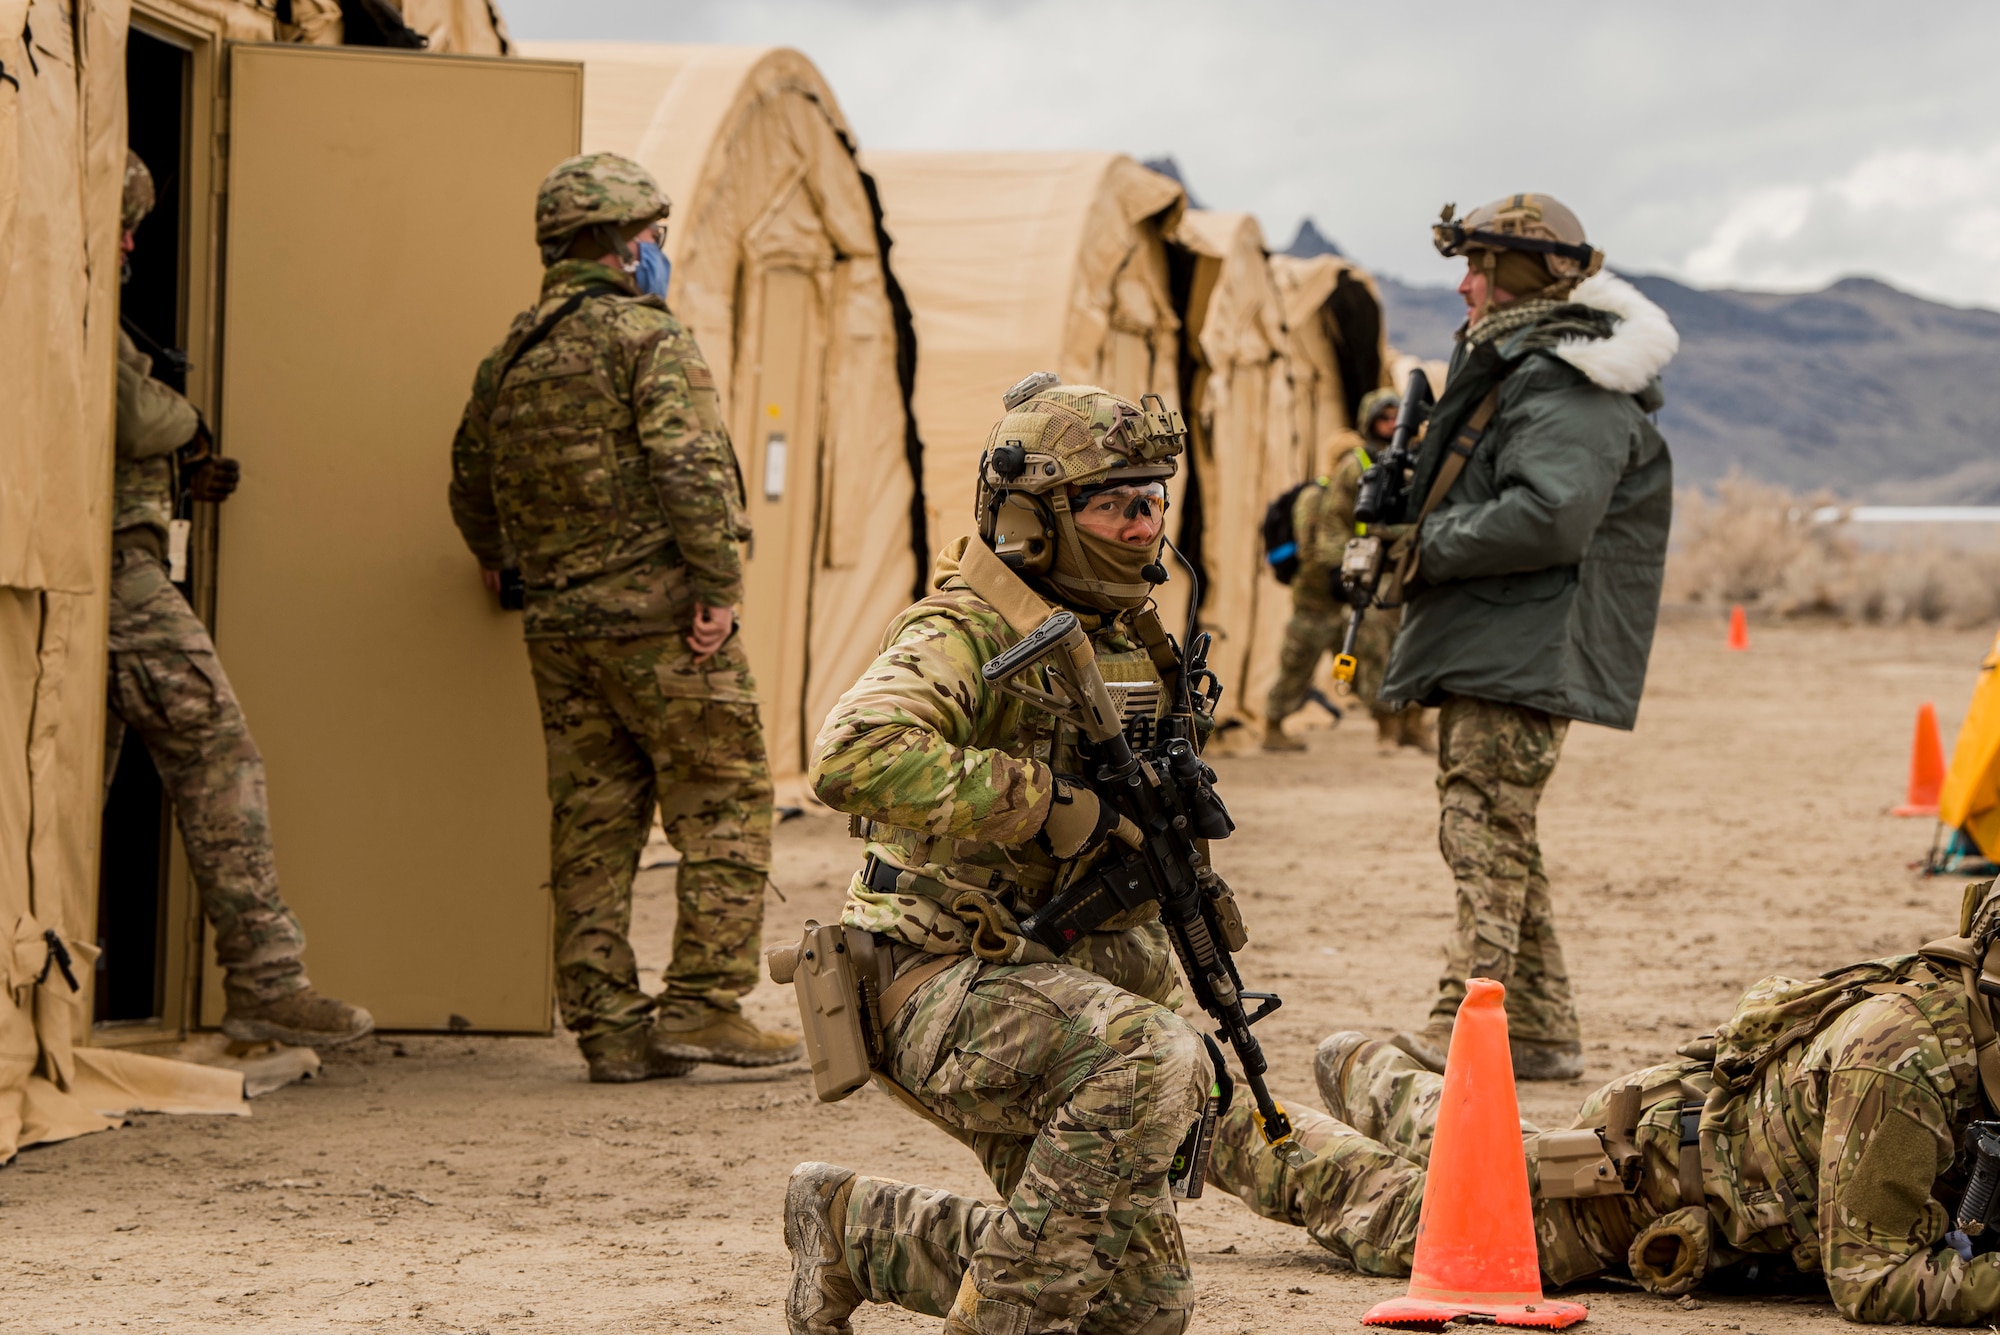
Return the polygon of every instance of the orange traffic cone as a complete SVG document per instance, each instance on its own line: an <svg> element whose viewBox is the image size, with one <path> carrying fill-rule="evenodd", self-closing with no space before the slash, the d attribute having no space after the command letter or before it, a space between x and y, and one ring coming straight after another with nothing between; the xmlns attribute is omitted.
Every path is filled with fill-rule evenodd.
<svg viewBox="0 0 2000 1335"><path fill-rule="evenodd" d="M1749 640L1746 615L1743 606L1737 603L1731 607L1727 640L1727 647L1731 650L1748 650Z"/></svg>
<svg viewBox="0 0 2000 1335"><path fill-rule="evenodd" d="M1447 1323L1469 1317L1505 1326L1563 1328L1585 1319L1589 1310L1580 1304L1543 1299L1535 1232L1500 982L1469 979L1450 1045L1421 1211L1408 1296L1377 1305L1362 1318L1365 1324L1441 1329Z"/></svg>
<svg viewBox="0 0 2000 1335"><path fill-rule="evenodd" d="M1914 735L1906 802L1892 810L1894 815L1905 817L1935 817L1946 772L1939 727L1933 705L1925 702L1918 710Z"/></svg>

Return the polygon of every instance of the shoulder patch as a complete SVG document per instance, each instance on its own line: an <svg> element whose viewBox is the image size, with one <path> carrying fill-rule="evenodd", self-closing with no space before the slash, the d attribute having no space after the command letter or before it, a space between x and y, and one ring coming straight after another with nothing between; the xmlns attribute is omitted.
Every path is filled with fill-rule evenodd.
<svg viewBox="0 0 2000 1335"><path fill-rule="evenodd" d="M683 364L684 373L691 388L713 390L717 387L712 372L705 362L691 360Z"/></svg>

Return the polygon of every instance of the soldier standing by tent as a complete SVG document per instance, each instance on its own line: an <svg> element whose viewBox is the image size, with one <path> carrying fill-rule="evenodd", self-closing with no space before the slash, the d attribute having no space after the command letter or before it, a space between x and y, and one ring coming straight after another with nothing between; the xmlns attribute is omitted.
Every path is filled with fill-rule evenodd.
<svg viewBox="0 0 2000 1335"><path fill-rule="evenodd" d="M1311 677L1323 655L1337 651L1344 640L1349 608L1340 595L1340 569L1347 542L1368 530L1353 515L1363 471L1373 464L1372 453L1391 439L1401 398L1393 390L1377 389L1365 395L1360 404L1361 437L1336 463L1332 474L1300 489L1294 502L1293 526L1301 562L1292 582L1293 611L1285 629L1278 676L1267 697L1262 745L1266 751L1304 750L1304 743L1283 732L1282 721L1310 699ZM1352 686L1355 699L1365 702L1378 728L1378 746L1432 747L1421 706L1397 710L1380 702L1379 690L1400 619L1399 607L1374 610L1365 619L1354 650L1359 665ZM1402 531L1392 526L1378 531L1392 540Z"/></svg>
<svg viewBox="0 0 2000 1335"><path fill-rule="evenodd" d="M1017 917L1093 861L1115 820L1084 778L1077 731L985 683L980 668L1061 606L1073 610L1092 639L1103 674L1144 727L1171 707L1160 673L1173 654L1150 606L1173 459L1186 447L1178 414L1147 412L1094 386L1060 386L1045 372L1014 387L982 461L977 533L941 553L933 593L890 623L881 655L835 706L818 737L812 777L821 798L854 816L869 845L842 918L894 958L895 978L882 995L885 1088L972 1147L1007 1203L1001 1207L817 1163L799 1165L788 1188L784 1226L795 1269L787 1313L793 1335L841 1335L863 1299L941 1316L955 1335L1013 1335L1100 1328L1173 1335L1192 1315L1191 1282L1166 1172L1214 1074L1195 1031L1170 1009L1179 998L1168 940L1152 903L1110 919L1059 959L1010 931Z"/></svg>
<svg viewBox="0 0 2000 1335"><path fill-rule="evenodd" d="M1450 206L1435 231L1439 252L1468 260L1459 291L1469 310L1413 477L1414 569L1405 585L1403 620L1381 693L1387 703L1439 705L1440 847L1457 883L1457 924L1429 1022L1393 1040L1426 1066L1440 1071L1467 976L1488 977L1504 983L1515 1074L1524 1079L1573 1079L1583 1074L1579 1030L1536 834L1536 810L1572 718L1628 730L1634 726L1658 609L1672 503L1669 450L1648 417L1662 405L1657 375L1679 346L1665 314L1629 284L1607 273L1574 214L1548 196L1518 193L1453 222Z"/></svg>
<svg viewBox="0 0 2000 1335"><path fill-rule="evenodd" d="M1683 1045L1677 1056L1608 1084L1586 1100L1572 1131L1542 1134L1526 1125L1541 1272L1555 1286L1607 1272L1630 1274L1652 1293L1676 1297L1710 1277L1820 1273L1840 1314L1853 1322L1988 1325L2000 1311L2000 1265L1990 1208L1968 1228L1960 1225L1974 1165L1994 1153L1973 1127L2000 1114L2000 1064L1992 1056L2000 902L1989 882L1967 886L1958 935L1928 944L1917 953L1849 966L1802 980L1775 975L1752 986L1716 1033ZM1388 1043L1352 1031L1329 1036L1316 1053L1315 1075L1331 1117L1295 1112L1301 1139L1318 1157L1296 1170L1272 1155L1241 1103L1220 1122L1209 1178L1265 1217L1295 1224L1367 1275L1409 1274L1443 1080Z"/></svg>
<svg viewBox="0 0 2000 1335"><path fill-rule="evenodd" d="M219 455L197 411L185 398L151 375L152 363L121 328L119 342L112 578L109 617L109 710L105 742L107 790L128 728L136 729L173 800L191 872L215 935L216 959L225 972L223 1031L238 1041L333 1046L362 1037L374 1028L368 1011L316 992L303 970L303 930L278 891L262 761L207 629L173 583L185 558L185 527L174 518L177 498L219 503L234 493L240 470L235 460ZM122 250L131 256L135 230L154 205L154 183L143 161L128 151L122 209Z"/></svg>
<svg viewBox="0 0 2000 1335"><path fill-rule="evenodd" d="M636 288L637 242L670 208L644 167L611 153L561 162L542 183L536 205L536 234L546 266L541 297L480 367L453 448L452 515L496 593L503 568L517 568L525 585L524 629L547 742L559 1001L565 1023L577 1036L593 1081L621 1082L684 1074L697 1062L764 1067L799 1055L798 1035L759 1029L740 1013L739 997L755 987L774 803L755 692L732 610L742 597L740 542L747 539L740 479L709 366L663 300ZM640 990L629 932L632 883L656 804L667 836L680 853L674 950L657 1000Z"/></svg>

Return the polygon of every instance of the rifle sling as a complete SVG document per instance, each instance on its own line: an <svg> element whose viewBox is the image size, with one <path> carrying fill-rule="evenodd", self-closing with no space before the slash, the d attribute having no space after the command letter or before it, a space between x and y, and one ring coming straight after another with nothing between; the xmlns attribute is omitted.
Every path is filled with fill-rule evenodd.
<svg viewBox="0 0 2000 1335"><path fill-rule="evenodd" d="M564 301L547 317L535 326L509 354L494 377L496 391L522 357L544 340L589 297L601 295L618 295L618 289L605 286L593 286L573 294Z"/></svg>
<svg viewBox="0 0 2000 1335"><path fill-rule="evenodd" d="M1436 477L1414 522L1417 527L1438 507L1461 475L1497 410L1499 389L1496 385L1479 404L1447 448ZM1407 583L1417 570L1419 543L1413 540L1409 544L1398 573L1399 583Z"/></svg>

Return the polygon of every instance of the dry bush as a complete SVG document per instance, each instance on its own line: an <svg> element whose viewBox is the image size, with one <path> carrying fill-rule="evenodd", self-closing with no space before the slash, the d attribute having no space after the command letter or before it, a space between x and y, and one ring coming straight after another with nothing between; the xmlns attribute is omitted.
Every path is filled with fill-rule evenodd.
<svg viewBox="0 0 2000 1335"><path fill-rule="evenodd" d="M1854 540L1850 525L1814 521L1813 510L1840 503L1830 494L1801 495L1733 473L1709 491L1690 487L1677 492L1673 537L1666 574L1667 600L1723 606L1737 602L1784 617L1825 616L1887 625L1912 620L1960 626L1984 625L2000 618L2000 551L1955 549L1931 535L1888 549L1871 549Z"/></svg>

